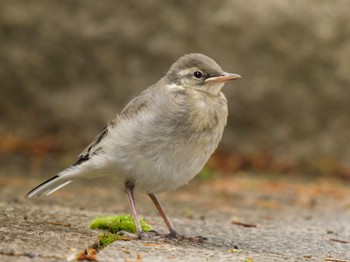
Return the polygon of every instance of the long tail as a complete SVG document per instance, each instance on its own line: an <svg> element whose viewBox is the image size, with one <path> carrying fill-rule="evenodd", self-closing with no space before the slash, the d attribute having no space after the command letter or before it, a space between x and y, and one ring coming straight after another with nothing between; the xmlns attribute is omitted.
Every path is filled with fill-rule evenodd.
<svg viewBox="0 0 350 262"><path fill-rule="evenodd" d="M48 195L65 186L73 181L73 180L81 175L81 171L79 167L77 166L73 166L64 170L58 174L54 176L40 184L29 192L27 193L26 198L30 198L34 196Z"/></svg>

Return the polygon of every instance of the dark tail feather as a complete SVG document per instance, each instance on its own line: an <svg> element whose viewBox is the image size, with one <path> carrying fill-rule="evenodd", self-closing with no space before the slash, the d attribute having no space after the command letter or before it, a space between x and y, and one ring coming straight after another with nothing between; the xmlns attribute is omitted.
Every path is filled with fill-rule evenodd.
<svg viewBox="0 0 350 262"><path fill-rule="evenodd" d="M63 171L40 184L29 192L27 193L26 198L30 198L34 196L48 195L52 193L66 185L72 182L77 175L79 175L79 171L76 168L72 167Z"/></svg>

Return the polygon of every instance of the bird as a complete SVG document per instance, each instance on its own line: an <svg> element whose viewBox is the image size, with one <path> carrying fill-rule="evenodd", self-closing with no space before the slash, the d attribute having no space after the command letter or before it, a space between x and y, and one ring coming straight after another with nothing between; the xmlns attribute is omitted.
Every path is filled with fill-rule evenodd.
<svg viewBox="0 0 350 262"><path fill-rule="evenodd" d="M116 174L123 177L125 191L129 201L136 228L135 238L142 239L147 237L146 233L142 230L136 209L134 195L135 190L146 193L154 203L169 230L167 237L178 239L186 238L177 232L163 208L156 194L167 191L172 191L181 186L188 184L202 169L217 147L222 137L227 121L228 113L227 100L221 89L227 81L239 79L241 75L225 72L212 58L200 53L191 53L182 56L175 61L165 75L157 82L147 88L129 102L120 113L115 116L78 157L77 161L71 166L55 175L37 186L27 193L26 198L44 195L49 195L79 178L93 177L99 174Z"/></svg>

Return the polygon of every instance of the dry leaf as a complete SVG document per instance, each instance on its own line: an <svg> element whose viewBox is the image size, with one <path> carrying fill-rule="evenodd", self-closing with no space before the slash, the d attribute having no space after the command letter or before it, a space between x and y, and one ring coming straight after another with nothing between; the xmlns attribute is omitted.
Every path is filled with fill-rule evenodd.
<svg viewBox="0 0 350 262"><path fill-rule="evenodd" d="M241 226L246 227L257 227L257 225L255 224L250 224L241 222L234 220L231 221L232 224Z"/></svg>

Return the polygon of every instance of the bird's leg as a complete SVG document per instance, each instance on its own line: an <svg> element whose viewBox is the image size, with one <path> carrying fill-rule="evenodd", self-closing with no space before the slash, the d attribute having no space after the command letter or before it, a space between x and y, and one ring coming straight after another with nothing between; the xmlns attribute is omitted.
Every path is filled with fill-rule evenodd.
<svg viewBox="0 0 350 262"><path fill-rule="evenodd" d="M125 187L129 202L131 207L134 220L137 232L138 238L142 239L145 235L141 227L140 221L139 221L136 209L134 196L133 192L134 188L134 183L130 182L131 181L126 181L125 183ZM123 233L125 233L124 231Z"/></svg>
<svg viewBox="0 0 350 262"><path fill-rule="evenodd" d="M182 236L177 233L165 212L160 203L158 198L153 194L148 194L151 199L155 205L157 209L162 217L168 228L170 232L169 236L173 237L174 238L183 238Z"/></svg>
<svg viewBox="0 0 350 262"><path fill-rule="evenodd" d="M189 240L193 242L203 242L208 239L207 238L199 236L195 237L188 237L181 235L177 233L161 205L159 200L156 196L156 195L148 193L149 196L155 205L163 219L167 226L170 232L167 236L180 240L184 239Z"/></svg>

